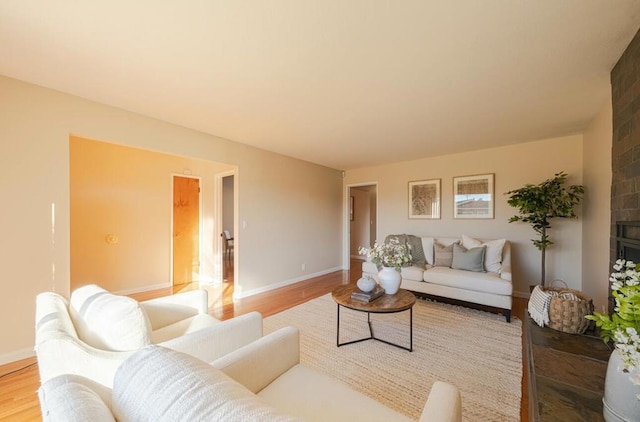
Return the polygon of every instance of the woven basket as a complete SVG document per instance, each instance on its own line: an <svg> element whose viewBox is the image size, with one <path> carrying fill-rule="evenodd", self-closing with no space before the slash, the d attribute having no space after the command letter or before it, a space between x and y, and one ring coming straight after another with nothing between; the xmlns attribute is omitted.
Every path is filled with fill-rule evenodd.
<svg viewBox="0 0 640 422"><path fill-rule="evenodd" d="M574 334L582 334L588 329L592 322L584 317L593 313L594 308L592 299L582 293L582 292L570 289L564 281L560 280L553 280L550 287L545 287L545 291L555 291L559 294L566 293L571 293L577 297L578 300L559 297L552 297L549 306L549 321L548 326L553 329L567 333ZM562 283L565 287L556 287L552 285L555 283Z"/></svg>

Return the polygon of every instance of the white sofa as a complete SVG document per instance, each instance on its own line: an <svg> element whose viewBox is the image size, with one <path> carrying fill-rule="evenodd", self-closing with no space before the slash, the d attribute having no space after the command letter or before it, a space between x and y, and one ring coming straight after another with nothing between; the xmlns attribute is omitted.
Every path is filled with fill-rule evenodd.
<svg viewBox="0 0 640 422"><path fill-rule="evenodd" d="M187 355L157 346L148 346L127 359L118 370L112 391L79 376L68 375L57 377L43 384L38 392L44 421L114 421L190 421L329 421L340 422L411 421L408 418L356 391L340 381L326 376L299 363L299 334L297 328L285 327L215 361L211 365ZM461 422L461 398L457 388L447 383L435 382L432 388L420 419L424 422Z"/></svg>
<svg viewBox="0 0 640 422"><path fill-rule="evenodd" d="M69 300L54 292L40 293L36 299L36 350L41 383L61 374L74 374L81 375L108 387L112 386L114 375L119 365L134 352L149 344L158 344L193 355L206 360L212 360L262 337L262 316L255 312L221 322L208 314L207 290L196 290L142 302L138 302L128 297L114 295L95 285L88 285L75 290Z"/></svg>
<svg viewBox="0 0 640 422"><path fill-rule="evenodd" d="M511 250L510 241L503 239L477 239L463 235L459 237L432 237L424 236L420 238L426 264L401 268L402 281L401 288L415 292L498 308L504 311L506 322L510 322L513 290L511 267ZM473 247L484 246L485 250L484 272L478 272L438 265L436 245L449 246L456 242L469 250ZM362 274L377 279L378 269L375 263L367 261L362 263Z"/></svg>

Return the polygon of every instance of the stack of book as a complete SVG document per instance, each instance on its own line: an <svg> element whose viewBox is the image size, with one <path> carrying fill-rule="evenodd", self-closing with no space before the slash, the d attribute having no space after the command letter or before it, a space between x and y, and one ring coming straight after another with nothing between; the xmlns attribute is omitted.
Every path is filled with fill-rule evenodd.
<svg viewBox="0 0 640 422"><path fill-rule="evenodd" d="M364 292L359 289L356 289L352 292L351 297L352 300L365 303L368 303L382 296L385 292L384 288L377 285L372 291L368 292Z"/></svg>

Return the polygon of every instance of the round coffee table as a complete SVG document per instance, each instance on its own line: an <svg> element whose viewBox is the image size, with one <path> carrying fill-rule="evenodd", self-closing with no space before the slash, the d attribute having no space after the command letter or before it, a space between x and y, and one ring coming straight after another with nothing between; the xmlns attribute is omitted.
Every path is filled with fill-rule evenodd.
<svg viewBox="0 0 640 422"><path fill-rule="evenodd" d="M337 347L369 340L376 340L411 352L413 348L413 320L412 309L416 301L414 294L401 288L396 294L392 295L385 294L378 298L368 303L357 301L351 299L351 293L359 288L354 284L340 285L332 291L332 296L337 305ZM399 345L377 337L374 334L370 314L373 313L381 314L402 312L408 310L410 314L409 329L409 347ZM367 321L369 328L370 336L363 338L346 342L340 343L340 306L357 311L367 313Z"/></svg>

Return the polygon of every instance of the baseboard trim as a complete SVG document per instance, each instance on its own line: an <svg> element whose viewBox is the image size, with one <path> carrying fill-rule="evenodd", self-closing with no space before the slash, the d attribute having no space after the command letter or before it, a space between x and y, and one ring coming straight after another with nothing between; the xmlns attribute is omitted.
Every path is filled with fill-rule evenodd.
<svg viewBox="0 0 640 422"><path fill-rule="evenodd" d="M237 289L239 287L237 283L234 290L233 299L236 300L241 299L258 294L263 293L283 287L287 286L303 281L313 278L328 274L337 271L343 271L342 267L336 267L329 269L311 274L307 274L303 276L287 280L259 288L239 292Z"/></svg>
<svg viewBox="0 0 640 422"><path fill-rule="evenodd" d="M18 350L3 354L0 354L0 365L3 365L15 362L24 359L35 357L35 353L33 347L29 347L31 348L26 348Z"/></svg>
<svg viewBox="0 0 640 422"><path fill-rule="evenodd" d="M529 299L530 297L530 293L528 292L524 292L514 291L512 295L519 298Z"/></svg>
<svg viewBox="0 0 640 422"><path fill-rule="evenodd" d="M161 283L148 286L132 289L123 290L112 292L111 293L118 295L127 295L146 292L154 290L157 290L171 287L171 283Z"/></svg>

